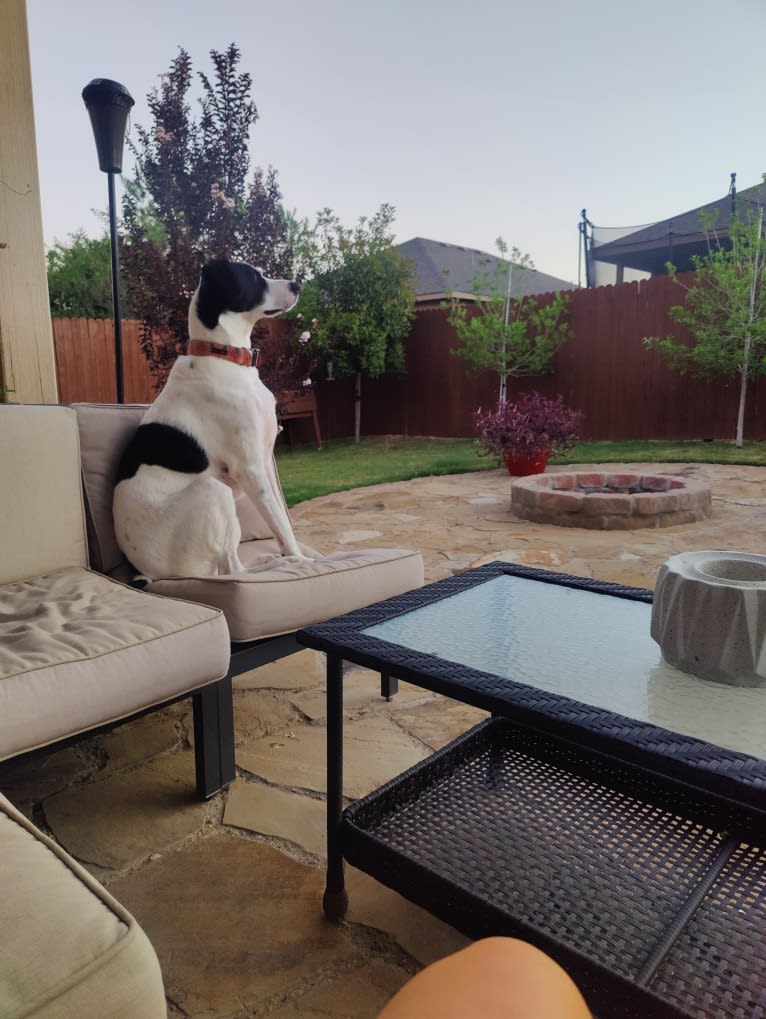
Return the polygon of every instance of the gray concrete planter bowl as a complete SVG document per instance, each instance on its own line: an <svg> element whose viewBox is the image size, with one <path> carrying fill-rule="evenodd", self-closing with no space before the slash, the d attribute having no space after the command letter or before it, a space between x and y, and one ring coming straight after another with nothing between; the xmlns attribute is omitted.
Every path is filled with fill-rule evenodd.
<svg viewBox="0 0 766 1019"><path fill-rule="evenodd" d="M672 556L660 569L656 583L651 622L651 635L660 646L664 659L676 668L708 680L740 687L766 687L766 556L732 551L696 551Z"/></svg>

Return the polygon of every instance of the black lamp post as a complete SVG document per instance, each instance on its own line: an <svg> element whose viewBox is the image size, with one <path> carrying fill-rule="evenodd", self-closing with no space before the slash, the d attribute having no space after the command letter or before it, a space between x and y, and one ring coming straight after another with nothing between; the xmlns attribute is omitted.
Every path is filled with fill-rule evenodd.
<svg viewBox="0 0 766 1019"><path fill-rule="evenodd" d="M117 395L118 404L124 402L119 270L119 256L116 220L114 174L122 172L122 159L127 118L134 101L126 88L118 82L103 78L95 78L83 89L82 96L90 117L96 143L100 170L108 174L108 189L114 324Z"/></svg>

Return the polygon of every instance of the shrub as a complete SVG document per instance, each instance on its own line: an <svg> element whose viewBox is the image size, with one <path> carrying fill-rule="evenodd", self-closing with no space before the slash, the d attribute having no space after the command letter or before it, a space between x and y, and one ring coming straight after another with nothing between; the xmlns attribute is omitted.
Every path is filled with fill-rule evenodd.
<svg viewBox="0 0 766 1019"><path fill-rule="evenodd" d="M569 451L580 436L583 414L565 407L562 395L550 400L535 391L522 395L514 402L501 402L495 412L487 413L479 409L475 417L479 444L484 455L526 457L534 456L546 450L559 454Z"/></svg>

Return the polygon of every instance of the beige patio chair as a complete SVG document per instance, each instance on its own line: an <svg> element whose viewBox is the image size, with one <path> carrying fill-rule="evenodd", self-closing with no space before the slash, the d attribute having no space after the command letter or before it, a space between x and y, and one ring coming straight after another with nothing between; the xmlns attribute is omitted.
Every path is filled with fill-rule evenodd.
<svg viewBox="0 0 766 1019"><path fill-rule="evenodd" d="M198 794L206 799L234 778L233 727L228 630L220 609L136 590L89 567L82 491L77 416L71 408L54 406L0 405L0 761L53 746L190 696L193 700Z"/></svg>
<svg viewBox="0 0 766 1019"><path fill-rule="evenodd" d="M124 1019L166 1019L167 1009L159 962L152 946L138 923L85 869L0 795L0 1015L6 1019L70 1019L100 1016Z"/></svg>
<svg viewBox="0 0 766 1019"><path fill-rule="evenodd" d="M145 589L155 594L182 598L219 608L227 618L232 644L232 670L235 675L298 650L293 633L301 628L423 585L423 562L419 553L408 549L373 549L334 551L324 555L299 542L302 551L313 558L291 563L280 556L275 540L248 500L238 509L243 533L238 555L245 566L259 564L258 572L225 576L178 577L154 581ZM112 514L113 480L122 450L140 422L146 406L81 404L73 405L79 421L91 562L106 575L130 581L132 572L116 542ZM385 694L392 690L384 685Z"/></svg>

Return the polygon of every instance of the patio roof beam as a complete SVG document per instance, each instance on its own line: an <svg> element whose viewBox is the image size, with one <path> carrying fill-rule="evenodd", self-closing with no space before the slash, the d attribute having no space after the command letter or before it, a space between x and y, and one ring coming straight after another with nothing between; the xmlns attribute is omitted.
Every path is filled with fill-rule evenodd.
<svg viewBox="0 0 766 1019"><path fill-rule="evenodd" d="M25 0L3 0L3 28L0 34L0 395L3 386L10 390L6 398L25 403L55 403L58 399L51 320L50 316L35 134L26 10Z"/></svg>

